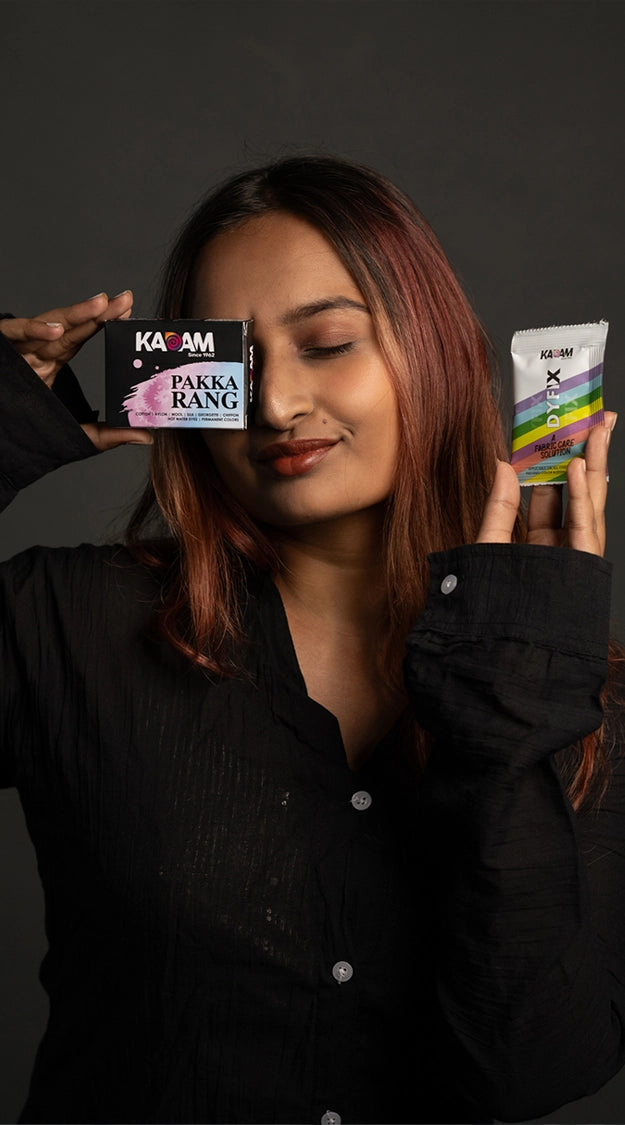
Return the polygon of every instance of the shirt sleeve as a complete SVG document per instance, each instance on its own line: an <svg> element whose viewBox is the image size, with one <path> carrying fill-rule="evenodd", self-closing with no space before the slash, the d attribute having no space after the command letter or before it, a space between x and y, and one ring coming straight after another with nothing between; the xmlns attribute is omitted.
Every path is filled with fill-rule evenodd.
<svg viewBox="0 0 625 1125"><path fill-rule="evenodd" d="M407 686L418 722L433 735L433 748L421 788L433 903L431 954L440 1024L436 1040L467 1099L499 1120L516 1121L539 1117L570 1101L592 1093L613 1076L623 1062L625 1005L625 764L616 728L606 739L612 743L612 780L598 810L577 819L564 791L554 754L598 728L603 718L600 694L606 677L609 618L610 566L604 560L578 551L500 544L465 547L431 556L431 592L424 612L409 639L405 669Z"/></svg>
<svg viewBox="0 0 625 1125"><path fill-rule="evenodd" d="M40 477L64 464L94 455L98 451L78 423L95 420L96 416L89 406L71 369L66 366L58 374L52 390L38 377L5 337L0 332L0 510L6 507L20 490Z"/></svg>

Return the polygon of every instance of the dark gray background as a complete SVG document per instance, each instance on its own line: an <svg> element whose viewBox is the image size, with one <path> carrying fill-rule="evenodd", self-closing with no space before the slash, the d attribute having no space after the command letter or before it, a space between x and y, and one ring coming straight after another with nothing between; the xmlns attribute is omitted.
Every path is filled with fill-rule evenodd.
<svg viewBox="0 0 625 1125"><path fill-rule="evenodd" d="M377 167L411 195L434 225L498 349L507 376L509 339L516 328L608 318L611 322L606 363L606 403L625 406L622 373L625 345L623 172L624 168L624 5L619 2L447 2L439 0L269 0L265 2L0 3L0 97L4 162L0 188L2 264L0 308L27 315L99 292L134 288L137 315L151 314L158 269L177 226L210 185L244 166L301 150L337 153ZM35 975L44 947L41 904L32 854L13 793L1 794L0 872L2 995L0 1018L0 1121L13 1122L25 1092L33 1052L45 1020L45 1003ZM0 554L3 558L34 542L60 545L104 537L145 476L145 450L126 448L60 471L23 493L4 518ZM608 556L615 564L615 632L625 638L624 456L618 427L613 441ZM625 1122L625 1075L594 1096L543 1119L561 1122ZM101 340L91 343L76 365L94 406L104 405Z"/></svg>

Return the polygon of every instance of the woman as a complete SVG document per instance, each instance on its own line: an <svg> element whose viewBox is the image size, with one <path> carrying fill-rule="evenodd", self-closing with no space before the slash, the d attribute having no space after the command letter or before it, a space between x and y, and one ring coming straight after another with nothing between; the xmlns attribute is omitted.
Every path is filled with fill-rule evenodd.
<svg viewBox="0 0 625 1125"><path fill-rule="evenodd" d="M255 319L256 411L247 432L154 432L152 481L131 523L127 547L27 551L2 568L6 612L3 781L19 787L44 884L50 949L41 973L52 1007L23 1122L467 1122L535 1117L604 1083L623 1061L625 835L622 757L602 723L600 695L606 674L609 568L603 560L606 457L613 415L591 433L585 459L572 462L564 525L556 489L534 489L525 534L491 387L485 339L431 231L406 198L374 172L328 158L301 158L241 175L211 196L186 225L167 268L159 315ZM132 297L127 292L110 301L105 295L31 319L3 319L5 497L47 469L126 440L150 441L150 434L95 426L65 364L106 319L130 315Z"/></svg>

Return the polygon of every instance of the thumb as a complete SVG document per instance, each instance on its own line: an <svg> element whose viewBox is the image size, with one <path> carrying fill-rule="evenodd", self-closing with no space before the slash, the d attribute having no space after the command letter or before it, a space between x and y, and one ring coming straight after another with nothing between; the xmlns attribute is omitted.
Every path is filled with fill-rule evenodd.
<svg viewBox="0 0 625 1125"><path fill-rule="evenodd" d="M484 509L484 513L477 540L478 543L511 543L512 534L517 516L520 502L520 488L517 474L510 464L498 460L494 482Z"/></svg>
<svg viewBox="0 0 625 1125"><path fill-rule="evenodd" d="M151 432L147 429L124 427L113 427L103 424L90 423L82 425L82 429L99 451L102 452L126 444L132 444L149 445L153 444L153 438Z"/></svg>

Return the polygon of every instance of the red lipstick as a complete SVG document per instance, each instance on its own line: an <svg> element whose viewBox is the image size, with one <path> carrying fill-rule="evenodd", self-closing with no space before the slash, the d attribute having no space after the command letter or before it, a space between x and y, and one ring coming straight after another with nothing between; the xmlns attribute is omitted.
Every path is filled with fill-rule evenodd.
<svg viewBox="0 0 625 1125"><path fill-rule="evenodd" d="M263 448L259 454L257 460L268 465L277 475L286 477L303 475L319 464L338 442L325 439L303 439L290 441L273 443Z"/></svg>

